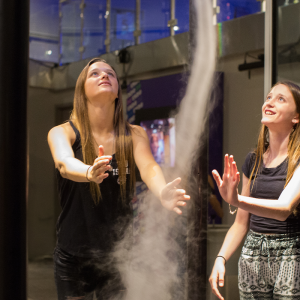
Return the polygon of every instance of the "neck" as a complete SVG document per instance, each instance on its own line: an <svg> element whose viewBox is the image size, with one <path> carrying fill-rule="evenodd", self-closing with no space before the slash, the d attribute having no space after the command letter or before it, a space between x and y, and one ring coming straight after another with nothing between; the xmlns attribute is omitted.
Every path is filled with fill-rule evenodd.
<svg viewBox="0 0 300 300"><path fill-rule="evenodd" d="M274 158L275 157L282 156L286 156L288 153L288 145L289 141L290 131L283 132L273 131L269 129L269 155Z"/></svg>
<svg viewBox="0 0 300 300"><path fill-rule="evenodd" d="M100 104L94 104L89 101L88 102L88 113L92 132L100 134L110 133L114 130L113 121L114 121L115 103L113 102L109 102L102 105Z"/></svg>

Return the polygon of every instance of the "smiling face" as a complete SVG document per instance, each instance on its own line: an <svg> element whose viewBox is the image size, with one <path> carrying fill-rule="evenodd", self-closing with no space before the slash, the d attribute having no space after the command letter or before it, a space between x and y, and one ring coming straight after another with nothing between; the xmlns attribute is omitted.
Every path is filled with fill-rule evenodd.
<svg viewBox="0 0 300 300"><path fill-rule="evenodd" d="M118 85L117 76L114 70L107 64L103 62L95 62L88 68L87 75L84 87L86 96L89 101L93 101L95 99L99 99L99 97L105 97L112 101L114 101L118 96Z"/></svg>
<svg viewBox="0 0 300 300"><path fill-rule="evenodd" d="M283 84L280 84L273 87L267 96L266 100L262 107L262 124L266 125L269 129L275 127L282 130L284 129L288 130L292 128L295 124L299 122L299 114L297 113L295 101L291 92L287 86Z"/></svg>

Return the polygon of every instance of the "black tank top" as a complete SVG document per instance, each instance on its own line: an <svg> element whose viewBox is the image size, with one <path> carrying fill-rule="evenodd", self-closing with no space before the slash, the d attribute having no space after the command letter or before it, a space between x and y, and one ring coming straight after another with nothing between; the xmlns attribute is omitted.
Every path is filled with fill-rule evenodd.
<svg viewBox="0 0 300 300"><path fill-rule="evenodd" d="M109 175L100 185L100 189L102 197L99 204L95 205L92 197L90 191L89 183L76 182L62 177L59 171L56 168L56 172L58 183L58 188L62 210L57 223L57 246L71 254L82 257L91 257L101 255L111 251L115 243L123 237L126 229L132 218L131 203L130 205L131 198L129 194L129 174L126 175L127 188L126 186L127 199L125 204L121 201L117 161L114 154L111 163L112 171L108 171ZM83 161L80 133L71 121L69 121L76 135L76 139L72 147L76 158Z"/></svg>
<svg viewBox="0 0 300 300"><path fill-rule="evenodd" d="M288 163L288 159L287 159L275 168L267 168L263 165L261 166L253 185L254 175L251 179L251 189L250 196L255 198L264 199L261 201L268 201L268 199L278 199L284 188L286 180ZM299 215L296 216L292 213L285 221L281 221L274 219L258 216L251 213L250 220L250 229L256 232L261 233L285 234L289 233L300 232L300 222ZM242 167L243 172L247 178L250 178L251 173L255 163L255 153L249 152Z"/></svg>

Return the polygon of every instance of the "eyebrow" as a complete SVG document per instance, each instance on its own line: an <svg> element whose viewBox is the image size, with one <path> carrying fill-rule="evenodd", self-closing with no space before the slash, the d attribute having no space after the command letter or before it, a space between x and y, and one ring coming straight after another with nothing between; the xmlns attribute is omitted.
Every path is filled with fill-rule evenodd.
<svg viewBox="0 0 300 300"><path fill-rule="evenodd" d="M91 69L88 73L92 72L93 71L98 70L108 72L114 72L112 73L116 74L113 69L103 68L101 68L95 67Z"/></svg>

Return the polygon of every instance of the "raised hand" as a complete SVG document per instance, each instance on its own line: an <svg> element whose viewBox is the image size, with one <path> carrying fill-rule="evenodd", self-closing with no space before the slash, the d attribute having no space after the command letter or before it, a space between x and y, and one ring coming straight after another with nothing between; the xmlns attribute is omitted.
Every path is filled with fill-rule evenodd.
<svg viewBox="0 0 300 300"><path fill-rule="evenodd" d="M229 158L227 153L225 156L224 163L224 169L223 178L220 177L219 173L215 170L212 171L212 174L217 184L220 193L223 199L228 203L234 206L238 206L238 192L237 188L240 180L240 175L237 169L236 163L234 160L232 154Z"/></svg>
<svg viewBox="0 0 300 300"><path fill-rule="evenodd" d="M176 186L181 182L181 178L176 178L176 179L169 183L162 189L161 194L161 202L162 204L166 209L175 211L178 215L182 214L182 211L177 207L180 206L184 206L186 205L186 201L190 199L190 196L186 195L186 191L183 189L177 189Z"/></svg>
<svg viewBox="0 0 300 300"><path fill-rule="evenodd" d="M102 183L103 180L109 176L109 174L104 172L106 172L112 167L108 164L112 158L110 155L104 156L104 149L102 145L99 146L99 151L98 156L95 160L93 165L88 169L87 176L88 180L97 183Z"/></svg>
<svg viewBox="0 0 300 300"><path fill-rule="evenodd" d="M224 284L225 268L224 259L220 257L217 257L211 274L209 280L212 290L212 291L218 298L222 300L224 299L220 292L218 288L218 285L223 288Z"/></svg>

